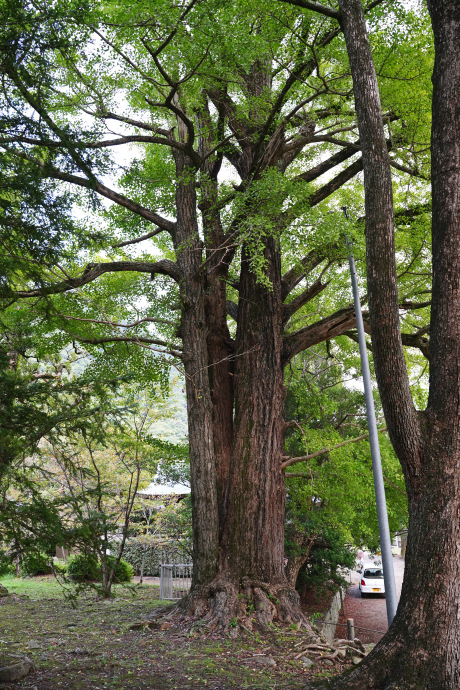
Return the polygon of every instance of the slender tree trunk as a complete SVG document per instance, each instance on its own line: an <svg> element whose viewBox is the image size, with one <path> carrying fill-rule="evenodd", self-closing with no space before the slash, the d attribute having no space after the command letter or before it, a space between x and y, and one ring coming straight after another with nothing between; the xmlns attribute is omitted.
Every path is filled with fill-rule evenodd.
<svg viewBox="0 0 460 690"><path fill-rule="evenodd" d="M108 562L107 554L103 553L105 554L101 554L101 568L102 590L102 596L107 599L111 597L111 592L112 580L110 576L110 568Z"/></svg>
<svg viewBox="0 0 460 690"><path fill-rule="evenodd" d="M184 345L184 366L186 378L186 388L191 474L191 491L193 528L193 588L198 588L209 582L215 574L218 554L218 534L219 530L216 473L214 450L212 409L207 348L207 329L205 307L206 292L204 274L201 269L202 261L202 244L199 235L196 213L196 192L193 171L188 167L187 158L180 152L175 152L175 160L178 183L176 191L177 225L174 240L177 256L177 263L183 275L180 291L182 304L181 332ZM179 119L178 124L179 139L186 140L187 134L185 127Z"/></svg>
<svg viewBox="0 0 460 690"><path fill-rule="evenodd" d="M366 183L368 279L373 347L378 382L390 435L404 471L409 500L409 524L404 583L397 613L390 630L363 663L351 673L334 681L330 687L348 689L455 690L460 687L460 658L458 647L460 632L460 594L458 586L460 578L460 404L458 392L460 388L460 131L460 3L452 1L429 2L435 39L436 58L433 79L432 179L433 205L433 282L430 357L430 390L428 407L423 415L413 410L392 315L396 308L390 201L387 194L380 215L372 200L381 192L383 199L390 170L383 163L379 177L378 163L383 127L376 126L371 136L366 139L375 113L379 110L377 84L365 28L360 0L341 0L342 23L350 57L363 151Z"/></svg>
<svg viewBox="0 0 460 690"><path fill-rule="evenodd" d="M351 673L336 679L330 687L346 690L392 690L397 687L401 690L457 690L460 686L458 642L460 631L458 612L460 608L460 592L458 586L460 578L460 562L458 556L460 545L460 523L459 519L460 491L459 452L452 456L441 444L426 458L426 474L423 481L423 487L416 500L411 501L409 511L409 527L404 580L398 610L390 630L359 667Z"/></svg>

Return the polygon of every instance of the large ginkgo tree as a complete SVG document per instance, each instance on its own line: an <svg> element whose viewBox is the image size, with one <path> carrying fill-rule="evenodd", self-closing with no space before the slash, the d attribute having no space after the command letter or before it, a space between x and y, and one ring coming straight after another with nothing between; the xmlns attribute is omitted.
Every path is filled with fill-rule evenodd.
<svg viewBox="0 0 460 690"><path fill-rule="evenodd" d="M284 573L285 452L284 369L296 355L310 347L346 335L354 338L354 313L347 283L341 206L348 206L358 259L362 256L363 225L362 138L358 132L346 47L335 9L318 15L315 3L299 3L306 11L275 1L212 0L73 3L1 2L2 118L0 144L17 180L27 175L30 188L50 195L69 194L78 231L66 234L64 260L44 263L33 277L22 265L8 275L0 289L6 305L20 301L36 316L36 329L59 347L72 340L93 349L92 367L118 371L129 367L148 380L156 366L175 364L184 374L187 399L191 472L194 570L192 592L181 605L187 614L205 617L210 628L240 618L245 624L303 620L297 595ZM385 146L390 152L398 201L400 283L396 306L412 315L404 323L403 341L410 349L415 375L424 370L421 358L428 353L427 328L429 261L427 167L431 49L425 13L378 1L366 8L384 95ZM23 206L14 192L4 192L0 219L3 228L40 227L43 215L36 196ZM86 240L79 252L79 236Z"/></svg>

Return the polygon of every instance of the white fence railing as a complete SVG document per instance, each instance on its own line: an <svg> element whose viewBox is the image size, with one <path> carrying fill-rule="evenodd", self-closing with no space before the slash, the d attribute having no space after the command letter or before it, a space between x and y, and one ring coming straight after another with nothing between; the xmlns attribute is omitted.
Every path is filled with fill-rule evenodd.
<svg viewBox="0 0 460 690"><path fill-rule="evenodd" d="M160 569L160 599L165 600L176 600L181 598L190 591L192 575L192 564L161 564Z"/></svg>

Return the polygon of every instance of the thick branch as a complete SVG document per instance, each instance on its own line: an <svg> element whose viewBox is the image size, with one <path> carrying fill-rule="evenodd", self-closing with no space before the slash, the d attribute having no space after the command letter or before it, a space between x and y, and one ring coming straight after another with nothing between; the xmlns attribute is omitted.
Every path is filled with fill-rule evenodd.
<svg viewBox="0 0 460 690"><path fill-rule="evenodd" d="M283 305L283 322L285 323L290 319L292 315L316 296L322 292L329 284L330 280L323 284L319 277L309 288L305 290L288 303Z"/></svg>
<svg viewBox="0 0 460 690"><path fill-rule="evenodd" d="M294 180L302 180L308 183L313 181L349 158L355 154L360 149L353 144L339 151L324 161L323 161L313 168L297 176Z"/></svg>
<svg viewBox="0 0 460 690"><path fill-rule="evenodd" d="M7 287L0 290L0 297L14 297L19 299L63 293L75 289L92 282L105 273L114 272L137 272L153 274L161 274L166 275L172 278L178 283L181 279L182 275L177 265L171 261L167 259L154 263L130 261L112 262L97 264L88 264L81 276L75 277L52 285L26 290L22 290L15 292Z"/></svg>
<svg viewBox="0 0 460 690"><path fill-rule="evenodd" d="M226 310L228 315L236 322L237 322L238 316L238 305L232 301L227 299L226 304Z"/></svg>
<svg viewBox="0 0 460 690"><path fill-rule="evenodd" d="M313 11L332 18L339 19L340 17L340 13L332 8L325 6L315 2L311 2L308 0L278 0L281 2L287 3L296 6Z"/></svg>
<svg viewBox="0 0 460 690"><path fill-rule="evenodd" d="M311 207L315 206L339 189L356 175L363 170L363 161L361 157L322 187L314 192L309 198L308 202Z"/></svg>
<svg viewBox="0 0 460 690"><path fill-rule="evenodd" d="M402 333L401 336L403 345L407 347L411 347L419 349L426 359L430 360L430 340L419 333L411 334L406 333Z"/></svg>
<svg viewBox="0 0 460 690"><path fill-rule="evenodd" d="M334 446L327 448L322 449L313 453L303 456L295 457L291 457L285 460L281 465L281 469L284 469L289 466L300 462L304 462L313 459L322 455L327 454L335 450L350 444L353 443L359 442L364 439L370 435L366 433L353 439L349 439ZM385 427L378 430L379 432L383 432L387 430Z"/></svg>
<svg viewBox="0 0 460 690"><path fill-rule="evenodd" d="M290 334L284 335L283 360L283 365L287 364L296 354L313 346L337 336L345 333L356 325L354 307L351 306L340 310L321 320L305 328Z"/></svg>
<svg viewBox="0 0 460 690"><path fill-rule="evenodd" d="M401 333L402 344L406 347L411 347L419 349L425 358L429 360L430 343L429 338L425 337L427 330L428 329L424 328L412 334L406 333ZM355 342L359 343L358 333L355 331L347 331L342 335L345 335ZM370 327L368 321L364 321L364 330L370 335ZM373 351L372 344L366 341L366 348L371 352Z"/></svg>
<svg viewBox="0 0 460 690"><path fill-rule="evenodd" d="M153 223L163 230L165 230L171 234L175 231L176 223L167 220L161 216L119 193L107 187L96 180L91 180L61 171L34 157L23 153L24 152L11 151L14 155L27 160L41 169L45 177L50 177L54 179L59 179L95 192L104 197Z"/></svg>

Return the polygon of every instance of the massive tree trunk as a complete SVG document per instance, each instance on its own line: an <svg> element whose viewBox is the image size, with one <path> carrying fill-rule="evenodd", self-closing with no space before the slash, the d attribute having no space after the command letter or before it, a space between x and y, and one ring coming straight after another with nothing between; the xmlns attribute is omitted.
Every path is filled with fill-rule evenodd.
<svg viewBox="0 0 460 690"><path fill-rule="evenodd" d="M281 357L282 351L282 323L281 270L278 240L267 239L265 255L269 285L263 284L251 267L249 253L243 249L239 289L238 325L236 339L234 376L235 410L227 491L228 501L221 527L218 571L208 587L193 591L185 606L195 615L206 615L207 625L227 628L232 620L238 618L247 629L255 623L266 625L275 619L288 622L306 622L301 612L299 599L293 585L289 584L284 574L284 537L285 491L284 472L280 469L284 450L284 401L285 395Z"/></svg>
<svg viewBox="0 0 460 690"><path fill-rule="evenodd" d="M282 338L281 268L278 241L272 238L267 240L264 255L267 265L266 276L271 285L263 285L251 267L251 258L247 249L243 250L240 276L238 326L236 338L235 387L235 418L227 518L223 530L219 576L232 582L237 592L242 591L245 596L245 606L255 605L255 615L259 623L267 624L275 618L300 621L301 617L296 591L289 587L284 572L284 533L285 491L284 474L280 469L284 447L284 405L285 393L281 360Z"/></svg>
<svg viewBox="0 0 460 690"><path fill-rule="evenodd" d="M283 310L282 278L279 239L269 238L264 241L265 283L254 269L249 248L243 246L238 290L236 343L231 339L227 323L226 295L229 263L235 252L227 243L216 208L217 190L216 180L219 163L215 156L207 159L201 184L203 228L208 249L205 269L196 273L205 276L206 351L210 398L212 406L212 430L218 510L219 558L213 576L205 580L195 578L190 596L179 605L192 615L204 617L209 627L229 628L230 621L237 619L248 629L256 622L264 626L275 619L288 622L307 622L302 614L298 595L284 575L284 558L285 479L281 466L284 447ZM270 85L266 63L256 63L246 82L246 87L256 98ZM209 153L212 147L210 118L205 107L198 116L202 153ZM242 170L248 174L258 155L247 137L243 154ZM194 546L194 563L201 561L202 555ZM235 233L238 226L236 221L233 226ZM259 113L253 112L256 121ZM183 328L184 345L186 333Z"/></svg>
<svg viewBox="0 0 460 690"><path fill-rule="evenodd" d="M240 277L240 301L236 346L235 381L235 428L231 467L229 512L225 532L228 542L222 557L229 572L238 578L245 575L268 581L283 580L285 486L283 474L280 467L284 450L284 435L283 412L285 395L281 360L282 308L280 282L280 259L276 240L268 239L264 257L268 264L267 277L272 286L262 285L250 266L250 257L245 249L242 254L242 267Z"/></svg>
<svg viewBox="0 0 460 690"><path fill-rule="evenodd" d="M340 5L354 83L357 112L363 149L366 197L368 280L374 358L380 393L391 438L404 470L409 500L409 526L405 576L398 611L389 631L365 661L353 672L334 681L330 687L361 690L365 688L383 689L456 690L460 685L460 656L458 651L460 594L458 586L460 579L460 404L458 392L460 383L460 167L460 4L452 1L429 2L435 40L436 58L433 79L432 177L433 207L433 283L429 402L425 413L417 413L413 407L403 360L396 318L397 288L394 260L390 169L382 154L383 126L381 122L377 83L365 27L360 0L341 0Z"/></svg>

